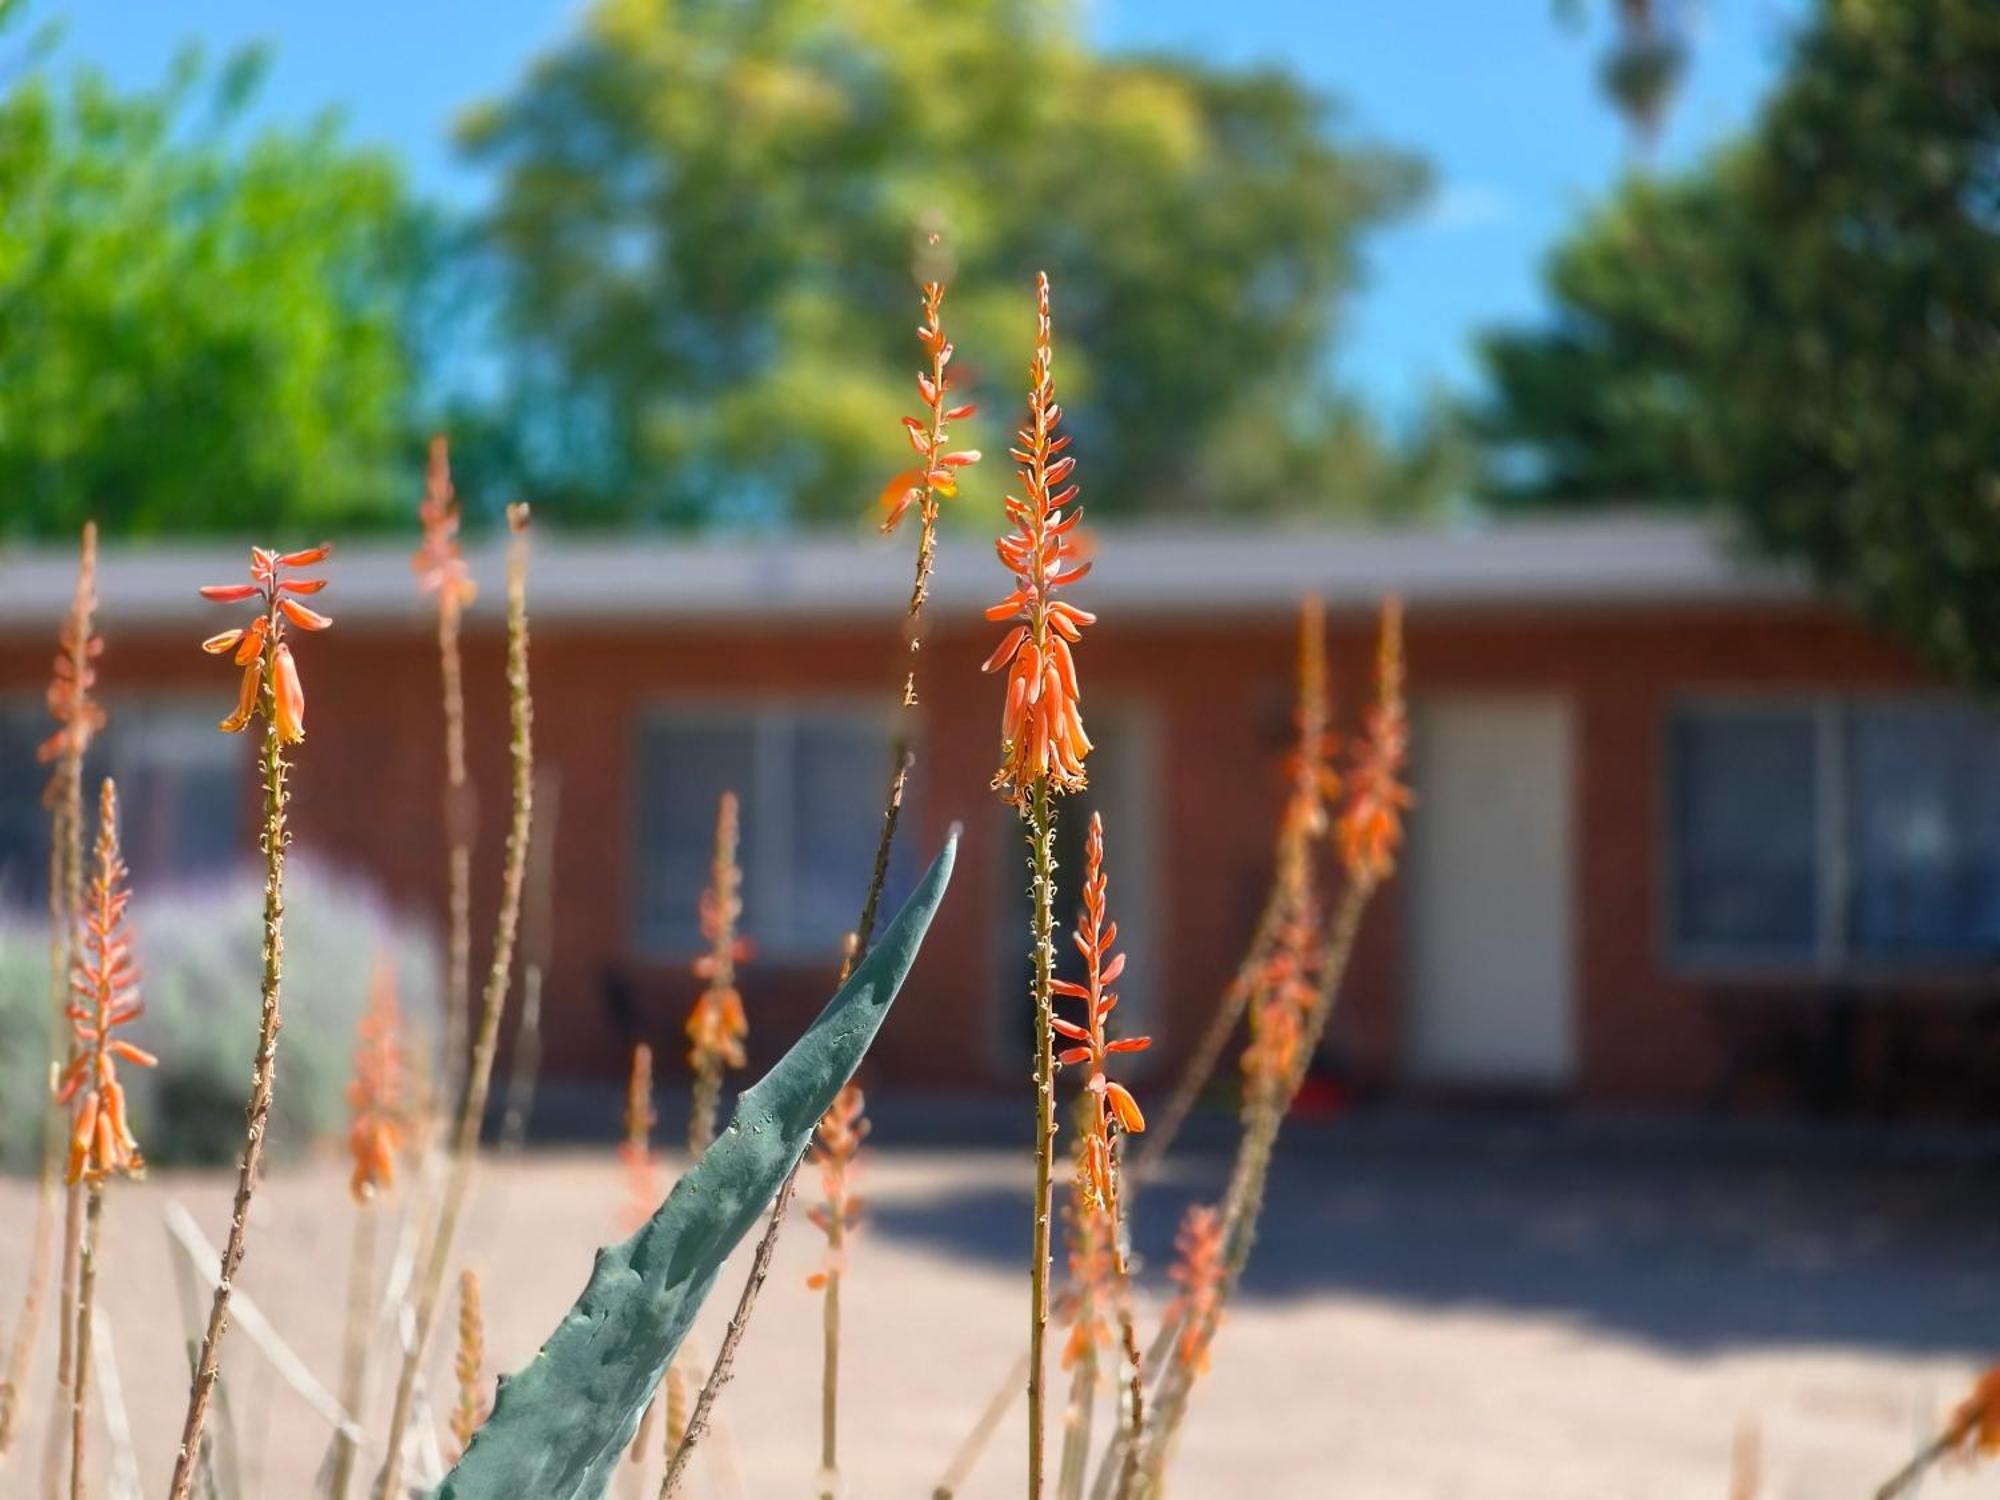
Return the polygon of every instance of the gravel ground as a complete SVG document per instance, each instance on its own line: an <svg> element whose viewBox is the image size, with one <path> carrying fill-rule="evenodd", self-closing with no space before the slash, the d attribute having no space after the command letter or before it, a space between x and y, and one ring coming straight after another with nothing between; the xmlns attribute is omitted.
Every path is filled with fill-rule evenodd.
<svg viewBox="0 0 2000 1500"><path fill-rule="evenodd" d="M1173 1475L1176 1497L1349 1497L1353 1500L1722 1500L1733 1436L1747 1423L1760 1433L1769 1500L1865 1497L1968 1384L1980 1352L2000 1350L2000 1203L1990 1165L1962 1155L1678 1151L1615 1140L1573 1150L1534 1132L1361 1130L1299 1132L1278 1174L1259 1266L1219 1344ZM1019 1348L1025 1316L1026 1165L1011 1151L883 1149L866 1159L871 1222L854 1252L846 1300L843 1467L855 1500L922 1499ZM485 1163L463 1246L484 1281L491 1367L524 1362L582 1285L594 1245L614 1235L622 1185L605 1152L570 1150ZM178 1200L219 1243L231 1187L225 1175L165 1173L113 1192L106 1217L104 1297L144 1495L163 1493L184 1400L181 1298L161 1214ZM808 1496L816 1467L820 1332L817 1297L806 1289L817 1237L801 1222L788 1233L722 1410L728 1429L699 1478L702 1500ZM309 1368L330 1385L338 1362L352 1217L337 1162L281 1168L263 1190L243 1284ZM225 1364L247 1495L308 1498L329 1434L237 1329ZM1216 1189L1221 1161L1205 1157L1152 1192L1139 1224L1151 1324L1179 1206ZM21 1284L33 1188L0 1182L0 1287ZM1021 1494L1018 1406L964 1499ZM49 1401L37 1384L28 1436L0 1472L0 1495L32 1495ZM1935 1482L1930 1500L2000 1494L1999 1465ZM711 1303L697 1337L713 1351L727 1307ZM655 1454L621 1494L656 1493ZM747 1246L715 1302L732 1302Z"/></svg>

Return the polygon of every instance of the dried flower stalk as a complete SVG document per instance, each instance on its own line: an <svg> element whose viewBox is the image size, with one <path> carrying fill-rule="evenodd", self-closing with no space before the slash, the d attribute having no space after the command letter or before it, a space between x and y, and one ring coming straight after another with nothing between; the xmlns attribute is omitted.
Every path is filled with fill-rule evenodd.
<svg viewBox="0 0 2000 1500"><path fill-rule="evenodd" d="M416 1304L414 1330L404 1354L392 1409L384 1466L377 1488L383 1497L397 1495L418 1373L430 1339L458 1222L469 1188L488 1096L513 965L533 808L534 751L527 600L529 510L525 504L510 505L507 518L511 536L507 574L507 678L510 708L511 816L503 863L501 896L490 963L483 992L479 1028L455 1125L451 1163L428 1248L428 1254Z"/></svg>
<svg viewBox="0 0 2000 1500"><path fill-rule="evenodd" d="M457 1341L453 1365L457 1388L456 1403L450 1420L450 1429L455 1445L452 1462L462 1455L487 1415L487 1404L482 1389L482 1375L484 1362L484 1328L479 1279L476 1272L468 1268L460 1272Z"/></svg>
<svg viewBox="0 0 2000 1500"><path fill-rule="evenodd" d="M65 1015L83 878L81 799L81 763L92 739L105 723L104 710L93 695L102 643L95 631L97 531L94 523L86 523L81 534L77 583L61 626L46 701L56 729L37 749L37 762L54 765L42 799L51 816L49 872L49 1045L52 1070L72 1060L71 1031ZM21 1414L28 1367L37 1336L48 1276L55 1203L62 1166L61 1109L52 1102L41 1118L42 1146L29 1270L20 1312L0 1380L0 1461L7 1455ZM80 1232L76 1192L65 1193L61 1289L62 1308L74 1307ZM65 1390L71 1377L73 1325L65 1314L59 1332L58 1392Z"/></svg>
<svg viewBox="0 0 2000 1500"><path fill-rule="evenodd" d="M808 1219L825 1237L826 1249L820 1270L808 1276L808 1288L823 1291L823 1332L820 1500L835 1500L838 1490L838 1403L841 1289L849 1238L859 1223L863 1206L853 1190L855 1159L871 1124L864 1115L865 1098L859 1086L851 1082L844 1086L819 1124L811 1154L820 1172L823 1200L808 1210Z"/></svg>
<svg viewBox="0 0 2000 1500"><path fill-rule="evenodd" d="M688 1136L690 1155L698 1158L713 1141L724 1069L744 1067L747 1021L736 979L736 965L750 956L750 946L738 931L742 910L742 874L738 860L739 828L738 802L734 792L724 792L718 802L710 880L700 899L699 920L709 949L692 964L693 973L705 983L687 1017L688 1058L694 1081Z"/></svg>
<svg viewBox="0 0 2000 1500"><path fill-rule="evenodd" d="M460 637L462 613L477 593L464 558L459 537L461 512L451 477L447 441L441 433L430 440L424 497L419 509L423 540L412 560L420 591L435 595L446 766L445 809L448 852L448 923L444 1041L446 1087L439 1101L448 1118L462 1084L469 1024L470 964L471 797L465 755L465 715Z"/></svg>
<svg viewBox="0 0 2000 1500"><path fill-rule="evenodd" d="M261 836L265 873L260 1030L231 1224L190 1391L190 1398L170 1489L171 1500L188 1500L202 1448L202 1436L218 1376L221 1345L227 1326L230 1293L244 1256L249 1207L260 1172L274 1089L276 1050L281 1021L284 856L287 843L288 771L284 749L304 739L305 694L285 635L289 626L314 633L332 622L299 602L299 596L319 593L326 581L285 576L289 571L323 562L331 547L325 545L285 555L253 548L250 584L205 586L200 593L214 603L257 601L259 609L249 626L209 638L202 647L213 655L228 653L243 670L237 709L218 726L225 732L239 732L260 714L265 724L261 758L264 816Z"/></svg>

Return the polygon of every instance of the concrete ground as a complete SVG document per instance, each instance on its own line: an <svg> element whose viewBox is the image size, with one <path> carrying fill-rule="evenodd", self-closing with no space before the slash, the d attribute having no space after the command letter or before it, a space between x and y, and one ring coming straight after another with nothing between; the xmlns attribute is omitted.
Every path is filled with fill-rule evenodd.
<svg viewBox="0 0 2000 1500"><path fill-rule="evenodd" d="M1259 1259L1198 1394L1171 1488L1176 1497L1289 1500L1723 1500L1733 1439L1747 1423L1760 1434L1767 1500L1866 1497L2000 1349L2000 1173L1986 1151L1892 1138L1697 1136L1646 1130L1594 1132L1486 1121L1321 1125L1288 1135ZM847 1300L841 1465L855 1500L923 1499L1021 1345L1026 1318L1026 1162L1012 1150L881 1148L866 1159L869 1223L853 1254ZM622 1186L607 1150L569 1149L484 1165L463 1248L484 1282L491 1367L524 1362L582 1285L594 1246L616 1234ZM113 1193L106 1218L104 1297L144 1495L163 1493L184 1398L183 1313L161 1212L178 1200L219 1243L232 1187L225 1175L168 1173ZM817 1467L820 1334L817 1296L806 1289L818 1237L800 1220L786 1236L722 1411L728 1430L699 1479L702 1500L805 1496ZM311 1371L334 1384L353 1219L338 1163L282 1167L262 1192L243 1284ZM328 1431L238 1329L227 1358L232 1428L249 1496L309 1497ZM1153 1323L1180 1206L1217 1191L1224 1160L1201 1153L1144 1200L1138 1230ZM32 1187L0 1182L0 1282L10 1305L25 1265ZM963 1494L969 1500L1022 1494L1019 1406ZM0 1468L0 1495L33 1495L48 1407L44 1350L27 1440ZM2000 1467L1945 1475L1925 1492L1933 1500L2000 1494ZM712 1352L741 1274L733 1266L698 1335ZM621 1492L654 1495L658 1459Z"/></svg>

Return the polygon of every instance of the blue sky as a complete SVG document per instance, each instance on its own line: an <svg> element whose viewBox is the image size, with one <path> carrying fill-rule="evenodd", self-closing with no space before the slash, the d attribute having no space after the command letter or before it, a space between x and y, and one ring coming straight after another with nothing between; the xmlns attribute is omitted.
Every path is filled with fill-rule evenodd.
<svg viewBox="0 0 2000 1500"><path fill-rule="evenodd" d="M1089 0L1091 27L1106 45L1188 50L1231 62L1282 62L1343 101L1354 129L1414 149L1432 161L1439 189L1425 212L1369 245L1369 281L1353 311L1338 366L1350 383L1388 415L1408 415L1439 386L1463 388L1474 378L1471 342L1480 327L1537 314L1539 260L1579 208L1607 189L1631 165L1632 143L1596 88L1596 66L1605 38L1601 18L1579 29L1557 21L1551 0ZM130 84L156 79L178 45L192 37L218 53L258 39L276 47L266 112L297 116L338 105L355 139L395 146L421 189L464 202L476 198L482 185L451 158L448 129L463 106L505 90L535 53L561 40L583 7L579 0L284 0L92 0L67 7L41 3L32 14L66 21L66 55L91 60ZM1750 118L1781 57L1781 43L1803 0L1681 0L1695 8L1696 50L1688 80L1656 150L1660 163L1679 164Z"/></svg>

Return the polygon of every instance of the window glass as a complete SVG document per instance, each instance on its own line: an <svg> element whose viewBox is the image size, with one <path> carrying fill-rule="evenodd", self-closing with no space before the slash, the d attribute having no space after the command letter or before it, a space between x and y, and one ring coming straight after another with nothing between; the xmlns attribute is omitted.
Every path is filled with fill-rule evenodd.
<svg viewBox="0 0 2000 1500"><path fill-rule="evenodd" d="M875 712L776 704L713 712L695 710L657 714L641 727L637 775L635 931L646 948L675 955L694 953L702 944L696 903L709 878L717 800L726 788L739 793L745 931L764 957L831 960L857 917L876 851L890 749L887 728ZM914 863L908 838L899 837L879 913L886 919L914 883ZM914 804L914 781L905 796L905 815Z"/></svg>
<svg viewBox="0 0 2000 1500"><path fill-rule="evenodd" d="M1877 959L1974 959L2000 954L2000 721L1971 707L1941 703L1858 707L1848 718L1848 942L1854 955Z"/></svg>
<svg viewBox="0 0 2000 1500"><path fill-rule="evenodd" d="M1675 937L1683 953L1777 960L1809 960L1817 950L1819 899L1819 810L1823 769L1818 762L1816 721L1811 709L1686 711L1675 720L1672 733L1672 855Z"/></svg>

